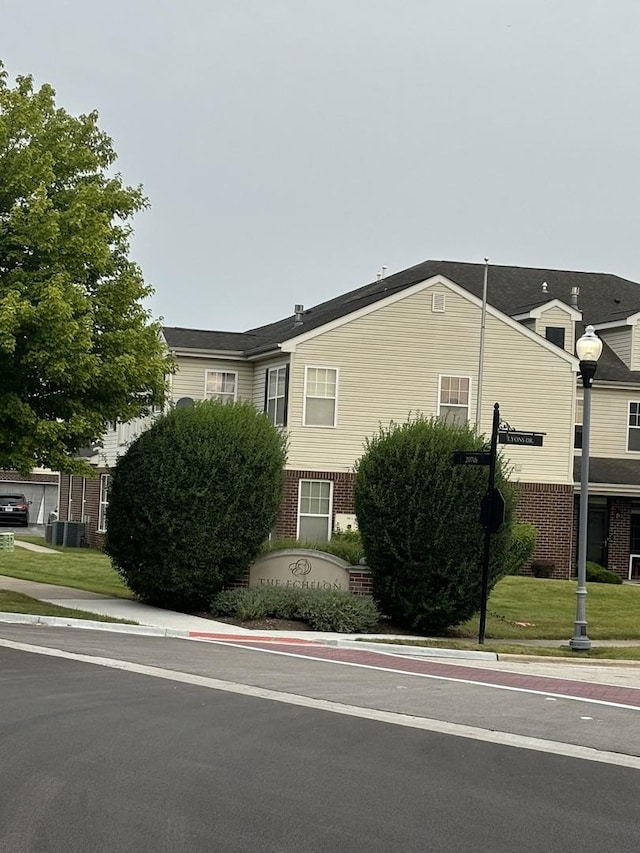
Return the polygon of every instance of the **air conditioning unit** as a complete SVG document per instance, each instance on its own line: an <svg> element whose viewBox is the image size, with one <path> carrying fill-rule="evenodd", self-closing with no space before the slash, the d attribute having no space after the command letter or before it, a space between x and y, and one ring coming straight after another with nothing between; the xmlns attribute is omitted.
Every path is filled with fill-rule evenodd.
<svg viewBox="0 0 640 853"><path fill-rule="evenodd" d="M86 534L86 526L83 522L65 521L57 521L52 525L53 529L52 534L52 544L65 547L80 547L85 544Z"/></svg>
<svg viewBox="0 0 640 853"><path fill-rule="evenodd" d="M336 513L334 520L334 532L344 532L350 530L354 531L358 530L357 518L355 514Z"/></svg>

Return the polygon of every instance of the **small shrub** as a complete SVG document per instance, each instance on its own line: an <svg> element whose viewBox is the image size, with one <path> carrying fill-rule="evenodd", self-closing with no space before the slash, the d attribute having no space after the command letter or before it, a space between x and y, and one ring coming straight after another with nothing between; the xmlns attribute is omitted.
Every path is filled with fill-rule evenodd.
<svg viewBox="0 0 640 853"><path fill-rule="evenodd" d="M547 579L551 578L555 569L555 562L550 559L540 559L532 561L531 570L534 577Z"/></svg>
<svg viewBox="0 0 640 853"><path fill-rule="evenodd" d="M313 630L346 633L362 633L372 631L376 626L380 617L374 602L369 598L337 590L322 590L269 587L256 587L248 589L239 589L224 591L218 594L211 604L211 613L215 616L230 616L245 621L269 617L305 621Z"/></svg>
<svg viewBox="0 0 640 853"><path fill-rule="evenodd" d="M262 553L269 553L273 551L288 549L311 549L331 554L344 560L352 565L359 565L360 561L364 556L364 552L359 532L355 531L335 532L329 542L307 542L294 539L273 539L264 543L262 547Z"/></svg>
<svg viewBox="0 0 640 853"><path fill-rule="evenodd" d="M505 559L505 573L509 575L518 575L534 553L537 539L537 531L534 525L524 522L517 522L513 525L510 542Z"/></svg>
<svg viewBox="0 0 640 853"><path fill-rule="evenodd" d="M593 562L586 562L586 581L596 583L622 584L622 578L615 573Z"/></svg>

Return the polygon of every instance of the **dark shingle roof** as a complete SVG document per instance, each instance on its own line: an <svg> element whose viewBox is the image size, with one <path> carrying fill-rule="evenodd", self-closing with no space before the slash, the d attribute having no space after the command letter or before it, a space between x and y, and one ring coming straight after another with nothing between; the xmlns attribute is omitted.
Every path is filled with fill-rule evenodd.
<svg viewBox="0 0 640 853"><path fill-rule="evenodd" d="M256 339L254 335L243 333L188 329L177 327L163 327L163 334L169 346L173 349L187 349L243 352L255 345Z"/></svg>
<svg viewBox="0 0 640 853"><path fill-rule="evenodd" d="M165 329L165 335L171 347L240 351L247 355L255 355L275 349L279 343L320 327L436 275L443 275L477 297L482 298L484 265L449 261L430 260L338 296L304 311L301 324L295 324L294 315L244 333L212 332L172 328ZM610 274L521 267L490 265L488 279L488 302L507 315L514 316L556 299L570 306L572 287L579 287L578 306L583 314L582 325L619 320L640 310L640 284ZM600 380L640 382L640 372L631 372L605 343L597 374ZM546 291L541 289L546 281Z"/></svg>
<svg viewBox="0 0 640 853"><path fill-rule="evenodd" d="M555 299L571 305L571 289L575 286L579 287L578 305L583 314L583 324L605 322L622 318L640 310L640 284L610 274L490 265L488 280L488 302L511 317ZM430 260L312 307L304 312L302 326L294 326L294 316L249 331L259 339L258 349L277 343L323 325L438 274L445 276L476 296L482 298L484 265ZM543 282L547 284L546 292L541 291Z"/></svg>
<svg viewBox="0 0 640 853"><path fill-rule="evenodd" d="M597 457L589 457L589 483L594 484L608 484L640 486L640 460L627 460ZM578 455L574 460L574 479L577 484L580 480L580 473L581 459Z"/></svg>

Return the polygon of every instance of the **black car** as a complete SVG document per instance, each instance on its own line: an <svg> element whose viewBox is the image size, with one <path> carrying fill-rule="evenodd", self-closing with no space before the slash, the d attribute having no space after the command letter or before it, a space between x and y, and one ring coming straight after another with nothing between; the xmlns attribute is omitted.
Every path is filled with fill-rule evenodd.
<svg viewBox="0 0 640 853"><path fill-rule="evenodd" d="M29 503L24 494L2 494L0 497L0 522L15 525L21 525L25 527L29 525Z"/></svg>

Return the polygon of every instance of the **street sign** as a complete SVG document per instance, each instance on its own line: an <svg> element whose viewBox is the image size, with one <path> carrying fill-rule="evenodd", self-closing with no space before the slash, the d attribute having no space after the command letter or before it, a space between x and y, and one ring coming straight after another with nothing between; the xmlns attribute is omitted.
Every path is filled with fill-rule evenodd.
<svg viewBox="0 0 640 853"><path fill-rule="evenodd" d="M491 453L483 451L476 452L472 451L455 451L453 455L453 460L454 464L460 465L489 466L491 462Z"/></svg>
<svg viewBox="0 0 640 853"><path fill-rule="evenodd" d="M512 430L499 432L498 437L499 444L506 444L526 446L534 446L539 447L543 446L543 433L523 432Z"/></svg>
<svg viewBox="0 0 640 853"><path fill-rule="evenodd" d="M504 496L498 488L494 488L491 492L487 492L483 498L481 504L481 522L484 527L489 529L491 533L496 533L504 522L506 506Z"/></svg>

